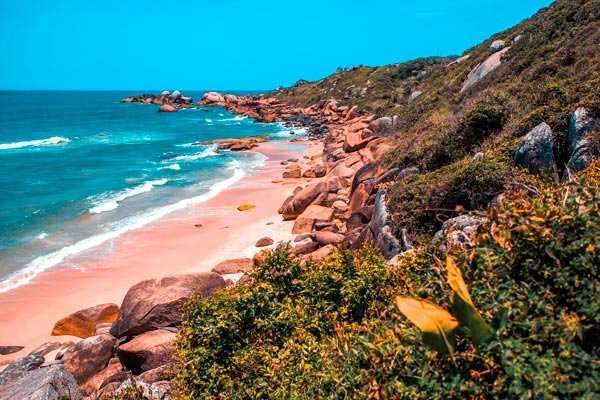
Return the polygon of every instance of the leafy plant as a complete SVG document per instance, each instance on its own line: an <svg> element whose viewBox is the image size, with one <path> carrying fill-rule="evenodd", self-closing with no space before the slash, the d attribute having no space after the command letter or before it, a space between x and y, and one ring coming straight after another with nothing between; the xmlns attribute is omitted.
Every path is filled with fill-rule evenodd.
<svg viewBox="0 0 600 400"><path fill-rule="evenodd" d="M478 347L484 340L494 333L492 329L483 319L474 306L461 273L450 255L446 257L446 270L448 278L448 283L452 289L450 300L452 307L453 314L427 300L400 296L395 299L398 310L421 330L424 344L443 354L452 354L455 346L456 336L460 328L465 329Z"/></svg>

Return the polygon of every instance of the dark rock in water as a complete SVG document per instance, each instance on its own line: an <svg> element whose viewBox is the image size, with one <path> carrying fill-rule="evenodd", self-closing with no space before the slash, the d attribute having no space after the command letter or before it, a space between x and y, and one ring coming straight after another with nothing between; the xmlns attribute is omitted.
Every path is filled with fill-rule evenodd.
<svg viewBox="0 0 600 400"><path fill-rule="evenodd" d="M0 355L6 355L15 353L23 349L25 347L21 346L0 346Z"/></svg>
<svg viewBox="0 0 600 400"><path fill-rule="evenodd" d="M3 400L55 400L61 398L75 400L79 400L84 397L73 375L62 364L55 364L50 366L29 371L18 377L0 385L2 392L1 396Z"/></svg>
<svg viewBox="0 0 600 400"><path fill-rule="evenodd" d="M515 152L514 159L516 164L528 169L532 173L538 173L544 169L551 168L555 169L553 150L552 132L550 127L545 123L541 123L528 133L525 137L523 142Z"/></svg>

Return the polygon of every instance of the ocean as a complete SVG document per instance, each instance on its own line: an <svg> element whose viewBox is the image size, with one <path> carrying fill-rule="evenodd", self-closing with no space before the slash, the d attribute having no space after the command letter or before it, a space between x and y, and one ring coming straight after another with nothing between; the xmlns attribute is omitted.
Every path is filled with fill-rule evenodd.
<svg viewBox="0 0 600 400"><path fill-rule="evenodd" d="M197 107L173 113L158 113L158 106L135 103L119 103L122 98L143 93L161 93L150 91L0 91L0 246L0 293L30 282L37 274L60 263L71 268L82 268L77 264L69 265L69 257L100 248L109 253L112 240L131 230L140 228L178 211L204 202L262 167L267 158L258 152L240 152L218 151L215 146L199 146L192 143L222 138L233 138L270 134L272 140L289 139L290 131L302 135L304 131L279 124L257 123L242 116L237 116L220 107ZM181 92L198 102L204 92ZM102 252L94 251L95 257L102 257ZM229 92L243 96L249 92Z"/></svg>

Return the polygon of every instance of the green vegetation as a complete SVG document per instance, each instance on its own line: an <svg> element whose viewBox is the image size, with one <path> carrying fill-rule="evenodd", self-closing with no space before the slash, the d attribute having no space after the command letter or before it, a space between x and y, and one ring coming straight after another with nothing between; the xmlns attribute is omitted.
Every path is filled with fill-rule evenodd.
<svg viewBox="0 0 600 400"><path fill-rule="evenodd" d="M514 167L513 155L526 133L543 121L552 128L558 172L561 176L568 158L566 140L569 117L576 108L583 105L596 117L600 116L600 0L559 0L533 17L465 52L469 58L426 58L384 67L358 67L341 71L318 82L301 82L275 95L292 104L306 106L335 96L344 105L357 105L379 116L397 115L396 135L389 139L393 149L380 160L389 168L418 167L421 173L387 185L390 221L397 233L406 227L420 248L401 255L391 267L370 246L357 253L339 250L320 264L302 264L284 249L271 254L246 284L220 292L210 299L194 298L186 305L184 322L177 342L179 366L176 380L184 398L264 399L381 399L596 398L600 397L600 288L600 166L595 162L576 182L557 188L553 174L534 176ZM430 239L443 221L466 211L487 216L489 222L479 227L477 238L468 249L445 254ZM460 91L469 72L488 57L490 43L501 38L511 46L499 68L471 87ZM417 90L423 93L409 102L409 96Z"/></svg>
<svg viewBox="0 0 600 400"><path fill-rule="evenodd" d="M472 249L454 253L445 270L436 258L445 256L433 247L402 255L397 266L389 266L369 247L356 254L339 250L321 264L303 264L291 259L285 249L276 252L252 274L250 283L223 291L208 300L196 296L186 305L185 319L177 344L180 365L177 381L184 398L279 399L351 398L356 399L389 398L423 399L476 398L596 398L600 392L600 312L598 276L600 261L600 197L598 164L593 164L587 178L562 188L543 187L509 191L489 212L490 222L481 227L477 243ZM438 352L422 343L420 331L396 311L394 297L429 299L456 316L462 326L451 351Z"/></svg>

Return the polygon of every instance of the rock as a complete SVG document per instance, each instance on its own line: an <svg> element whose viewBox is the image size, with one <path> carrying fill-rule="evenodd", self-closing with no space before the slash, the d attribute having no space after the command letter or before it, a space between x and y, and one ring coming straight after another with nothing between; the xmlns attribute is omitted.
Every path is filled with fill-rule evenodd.
<svg viewBox="0 0 600 400"><path fill-rule="evenodd" d="M468 76L461 89L461 93L462 92L473 86L492 71L498 68L501 64L501 60L504 54L506 54L511 47L507 47L491 55L484 61L471 71Z"/></svg>
<svg viewBox="0 0 600 400"><path fill-rule="evenodd" d="M196 273L191 274L168 276L161 279L154 279L143 281L131 287L124 298L118 318L111 330L112 335L119 338L128 335L135 335L162 327L176 325L181 322L181 303L189 299L198 289L204 297L208 297L215 291L225 287L225 280L217 273Z"/></svg>
<svg viewBox="0 0 600 400"><path fill-rule="evenodd" d="M320 263L335 250L335 246L330 244L324 247L322 247L315 251L309 254L302 256L305 261L311 260L316 263Z"/></svg>
<svg viewBox="0 0 600 400"><path fill-rule="evenodd" d="M252 259L248 258L240 258L236 259L225 260L214 267L214 268L210 271L221 275L228 274L233 274L241 272L248 272L252 271L254 264Z"/></svg>
<svg viewBox="0 0 600 400"><path fill-rule="evenodd" d="M314 173L316 178L320 178L325 176L327 172L327 168L320 164L319 164L312 168L312 170Z"/></svg>
<svg viewBox="0 0 600 400"><path fill-rule="evenodd" d="M366 147L368 143L376 138L371 130L362 130L364 131L348 132L346 134L343 149L345 152L349 153L357 151Z"/></svg>
<svg viewBox="0 0 600 400"><path fill-rule="evenodd" d="M353 212L363 207L367 206L370 197L375 189L374 182L366 182L360 184L353 192L352 196L349 203L349 209Z"/></svg>
<svg viewBox="0 0 600 400"><path fill-rule="evenodd" d="M304 255L312 253L318 249L320 245L316 242L311 241L306 243L300 244L296 246L291 249L292 254L299 255Z"/></svg>
<svg viewBox="0 0 600 400"><path fill-rule="evenodd" d="M332 209L326 207L315 205L310 205L302 214L297 217L296 221L292 230L292 234L296 234L310 232L312 231L314 226L315 222L328 222L332 220L334 213Z"/></svg>
<svg viewBox="0 0 600 400"><path fill-rule="evenodd" d="M444 249L464 249L465 247L470 248L474 246L476 242L477 231L479 226L487 222L487 218L480 216L468 214L464 214L457 217L446 220L442 225L441 229L433 235L433 242L438 241L444 238L447 240L447 247Z"/></svg>
<svg viewBox="0 0 600 400"><path fill-rule="evenodd" d="M352 180L351 187L352 192L356 190L359 184L364 182L369 181L375 182L377 178L383 174L385 170L380 163L376 162L373 162L366 164L357 170Z"/></svg>
<svg viewBox="0 0 600 400"><path fill-rule="evenodd" d="M271 251L267 249L263 249L254 255L253 260L253 265L255 266L263 264L265 262L267 257L270 252Z"/></svg>
<svg viewBox="0 0 600 400"><path fill-rule="evenodd" d="M407 104L409 104L413 103L416 99L418 97L422 94L422 91L413 91L406 100Z"/></svg>
<svg viewBox="0 0 600 400"><path fill-rule="evenodd" d="M164 104L159 108L158 112L175 112L178 110L173 106L168 104Z"/></svg>
<svg viewBox="0 0 600 400"><path fill-rule="evenodd" d="M42 368L27 372L17 378L1 384L2 390L0 397L4 400L53 400L62 399L79 400L83 398L83 394L80 389L73 375L61 364L55 364L48 367Z"/></svg>
<svg viewBox="0 0 600 400"><path fill-rule="evenodd" d="M256 206L252 204L245 204L237 207L237 210L240 211L246 211L255 208Z"/></svg>
<svg viewBox="0 0 600 400"><path fill-rule="evenodd" d="M374 120L369 123L368 127L376 136L381 137L385 137L389 136L394 133L394 129L397 117L393 116L394 117L384 117Z"/></svg>
<svg viewBox="0 0 600 400"><path fill-rule="evenodd" d="M95 306L78 311L58 321L53 328L51 335L69 335L86 338L94 335L96 325L100 323L112 323L116 321L119 311L119 307L115 304L109 303Z"/></svg>
<svg viewBox="0 0 600 400"><path fill-rule="evenodd" d="M329 189L329 184L326 182L320 182L307 186L295 194L293 198L282 206L282 214L284 220L289 220L297 218L301 214L311 205L325 205L327 200L327 196Z"/></svg>
<svg viewBox="0 0 600 400"><path fill-rule="evenodd" d="M2 387L21 378L31 371L38 369L45 361L41 355L35 354L30 354L15 361L8 365L4 370L0 372L0 387Z"/></svg>
<svg viewBox="0 0 600 400"><path fill-rule="evenodd" d="M314 233L314 240L321 246L331 245L329 244L336 245L342 243L344 239L344 235L337 233L326 231L318 231Z"/></svg>
<svg viewBox="0 0 600 400"><path fill-rule="evenodd" d="M158 367L144 372L137 377L138 380L147 383L153 383L170 379L170 371L174 369L174 363L167 363L169 364L162 365Z"/></svg>
<svg viewBox="0 0 600 400"><path fill-rule="evenodd" d="M160 367L171 362L174 352L174 348L173 343L176 337L176 333L164 329L160 329L147 332L135 337L130 341L122 345L117 348L117 355L122 364L135 375Z"/></svg>
<svg viewBox="0 0 600 400"><path fill-rule="evenodd" d="M24 348L24 346L0 346L0 355L7 355L12 354L18 352Z"/></svg>
<svg viewBox="0 0 600 400"><path fill-rule="evenodd" d="M39 346L30 352L29 354L35 354L39 355L43 357L52 352L61 348L62 344L58 342L48 342Z"/></svg>
<svg viewBox="0 0 600 400"><path fill-rule="evenodd" d="M140 398L155 400L172 400L171 392L172 390L170 384L162 385L158 382L151 384L135 380L130 378L121 384L119 388L114 392L117 398L126 398L122 395L133 391L142 393Z"/></svg>
<svg viewBox="0 0 600 400"><path fill-rule="evenodd" d="M299 169L294 169L286 171L284 171L282 177L285 179L295 179L300 178L302 177L302 173L301 169L297 168Z"/></svg>
<svg viewBox="0 0 600 400"><path fill-rule="evenodd" d="M122 363L116 358L112 358L109 362L106 368L100 371L92 377L83 385L81 387L82 392L87 395L92 395L102 388L111 383L115 382L120 384L121 383L130 377L130 372L125 372Z"/></svg>
<svg viewBox="0 0 600 400"><path fill-rule="evenodd" d="M263 237L257 241L255 247L265 247L274 244L274 240L268 237Z"/></svg>
<svg viewBox="0 0 600 400"><path fill-rule="evenodd" d="M490 46L489 52L491 53L489 54L493 54L501 50L505 47L506 43L504 40L494 40Z"/></svg>
<svg viewBox="0 0 600 400"><path fill-rule="evenodd" d="M376 195L372 218L367 226L362 230L360 235L353 244L353 248L359 248L364 243L370 240L374 241L376 245L381 251L383 256L388 260L398 254L401 249L401 243L393 234L387 223L388 216L385 201L386 190L379 190Z"/></svg>
<svg viewBox="0 0 600 400"><path fill-rule="evenodd" d="M363 227L358 227L351 230L347 230L343 241L342 244L345 249L351 249L355 250L360 248L354 245L357 241L363 229Z"/></svg>
<svg viewBox="0 0 600 400"><path fill-rule="evenodd" d="M343 212L349 210L349 206L345 202L340 200L336 200L332 205L334 209L339 210Z"/></svg>
<svg viewBox="0 0 600 400"><path fill-rule="evenodd" d="M374 206L366 206L354 211L346 221L346 230L353 230L368 224L371 219L373 214Z"/></svg>
<svg viewBox="0 0 600 400"><path fill-rule="evenodd" d="M92 377L107 366L109 361L113 355L113 349L117 339L107 333L102 335L94 336L82 340L75 345L72 353L64 362L65 367L73 374L80 386L85 384Z"/></svg>
<svg viewBox="0 0 600 400"><path fill-rule="evenodd" d="M219 103L224 102L224 98L220 93L216 92L206 92L202 97L202 102L206 104L217 103Z"/></svg>
<svg viewBox="0 0 600 400"><path fill-rule="evenodd" d="M525 137L523 142L515 152L514 159L516 164L528 169L532 173L537 173L546 168L555 168L553 152L552 132L550 127L545 123L541 123L528 133Z"/></svg>
<svg viewBox="0 0 600 400"><path fill-rule="evenodd" d="M598 122L593 119L585 108L579 107L572 115L570 120L567 141L571 154L562 178L562 182L570 181L574 174L583 170L588 167L591 161L600 157L600 147L598 143L598 134L595 128Z"/></svg>
<svg viewBox="0 0 600 400"><path fill-rule="evenodd" d="M570 152L574 152L580 140L594 128L596 124L596 122L591 116L588 110L584 107L578 107L571 116L569 123L567 139L568 148Z"/></svg>

